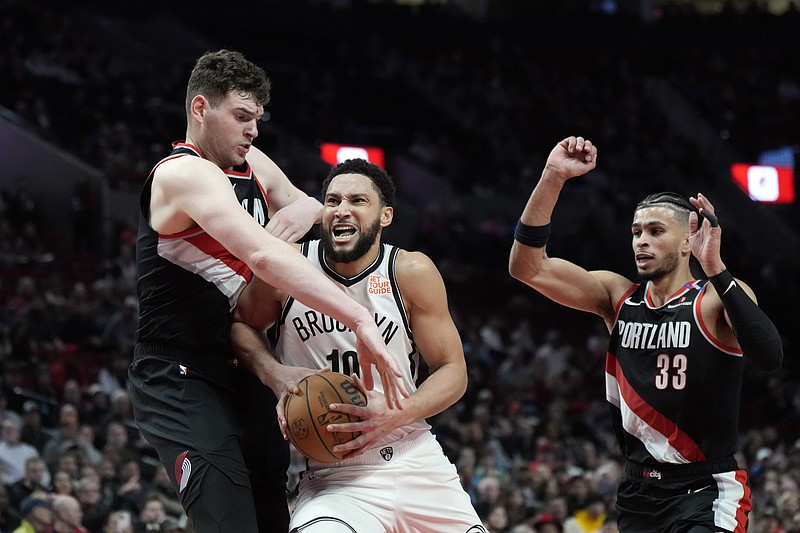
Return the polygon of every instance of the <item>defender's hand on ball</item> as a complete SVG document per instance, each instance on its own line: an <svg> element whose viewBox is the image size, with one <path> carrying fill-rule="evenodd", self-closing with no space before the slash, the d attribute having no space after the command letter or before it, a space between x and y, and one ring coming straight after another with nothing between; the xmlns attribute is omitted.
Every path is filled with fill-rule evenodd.
<svg viewBox="0 0 800 533"><path fill-rule="evenodd" d="M330 405L330 410L350 415L359 419L360 421L332 424L327 427L328 431L333 432L361 434L359 436L347 442L334 446L333 450L349 458L359 456L374 445L378 440L400 425L397 418L403 416L402 410L388 408L383 395L375 390L368 391L364 383L357 375L353 374L352 378L356 385L367 398L366 406L342 403L334 403Z"/></svg>

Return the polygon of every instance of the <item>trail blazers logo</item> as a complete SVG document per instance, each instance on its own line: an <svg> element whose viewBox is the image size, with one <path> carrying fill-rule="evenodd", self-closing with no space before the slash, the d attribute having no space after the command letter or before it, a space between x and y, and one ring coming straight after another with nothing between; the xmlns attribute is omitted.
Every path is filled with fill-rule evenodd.
<svg viewBox="0 0 800 533"><path fill-rule="evenodd" d="M385 447L380 450L380 453L383 459L388 462L392 459L393 455L393 448L391 447Z"/></svg>
<svg viewBox="0 0 800 533"><path fill-rule="evenodd" d="M176 459L174 467L175 478L179 487L179 492L183 492L188 483L192 468L191 462L187 456L189 452L188 450L180 454Z"/></svg>

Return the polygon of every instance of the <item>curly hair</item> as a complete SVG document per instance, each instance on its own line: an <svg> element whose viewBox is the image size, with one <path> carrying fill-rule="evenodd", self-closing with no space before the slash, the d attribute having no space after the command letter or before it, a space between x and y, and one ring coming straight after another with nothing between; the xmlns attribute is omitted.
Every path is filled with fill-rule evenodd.
<svg viewBox="0 0 800 533"><path fill-rule="evenodd" d="M230 91L238 91L252 96L258 105L262 106L268 103L270 98L271 82L264 70L248 60L239 52L223 49L218 51L205 53L198 59L191 73L187 86L185 107L188 115L192 99L199 94L207 98L211 106L215 107Z"/></svg>
<svg viewBox="0 0 800 533"><path fill-rule="evenodd" d="M346 174L357 174L366 176L371 180L380 197L381 201L383 205L393 207L395 203L395 186L391 177L379 166L363 159L356 158L344 161L331 168L327 176L323 182L321 190L322 196L324 198L330 183L333 178L339 175Z"/></svg>

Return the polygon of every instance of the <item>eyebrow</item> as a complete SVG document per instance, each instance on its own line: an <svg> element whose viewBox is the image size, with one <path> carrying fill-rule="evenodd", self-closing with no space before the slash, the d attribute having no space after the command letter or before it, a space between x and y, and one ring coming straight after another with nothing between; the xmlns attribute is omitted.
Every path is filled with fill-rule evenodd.
<svg viewBox="0 0 800 533"><path fill-rule="evenodd" d="M263 108L259 110L254 110L246 108L241 106L238 106L233 109L236 113L236 111L249 115L258 116L263 116L264 112Z"/></svg>
<svg viewBox="0 0 800 533"><path fill-rule="evenodd" d="M654 226L655 225L665 226L669 225L667 223L657 219L653 220L642 223L643 222L633 222L631 226L632 227Z"/></svg>

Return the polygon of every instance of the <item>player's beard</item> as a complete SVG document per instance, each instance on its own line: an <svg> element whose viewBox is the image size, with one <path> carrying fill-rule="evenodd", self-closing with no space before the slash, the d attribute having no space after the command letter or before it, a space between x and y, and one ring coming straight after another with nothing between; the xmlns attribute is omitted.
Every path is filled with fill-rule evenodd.
<svg viewBox="0 0 800 533"><path fill-rule="evenodd" d="M366 228L366 231L360 234L354 246L348 250L336 250L332 238L330 230L322 232L321 240L326 260L336 263L349 263L358 260L368 252L375 241L381 228L379 219L376 219L373 224Z"/></svg>
<svg viewBox="0 0 800 533"><path fill-rule="evenodd" d="M674 251L665 256L664 258L656 268L650 271L645 271L639 270L639 275L642 280L647 281L659 281L669 274L673 272L677 269L680 260L678 251Z"/></svg>

